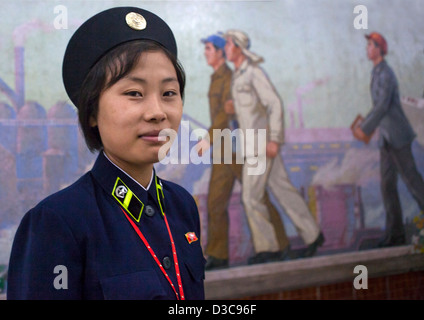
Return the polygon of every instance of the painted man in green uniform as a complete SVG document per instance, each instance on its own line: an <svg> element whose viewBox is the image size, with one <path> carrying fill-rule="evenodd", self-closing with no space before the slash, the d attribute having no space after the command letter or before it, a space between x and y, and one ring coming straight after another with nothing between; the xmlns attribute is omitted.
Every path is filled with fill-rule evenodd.
<svg viewBox="0 0 424 320"><path fill-rule="evenodd" d="M206 252L208 259L206 265L206 270L228 267L228 229L229 222L227 209L230 199L235 179L241 180L242 164L237 164L236 159L236 154L224 149L233 147L225 143L225 141L221 141L221 160L215 157L212 165L207 204L208 212L208 238ZM214 34L202 40L205 46L204 54L208 64L215 70L211 77L211 81L208 95L210 108L211 125L209 129L209 139L202 139L197 146L200 154L209 148L210 144L213 144L213 129L223 130L226 129L235 130L230 124L235 122L234 116L226 113L225 106L232 103L231 98L231 84L232 72L226 63L224 48L226 42L222 36ZM266 201L271 213L271 219L278 221L281 227L277 232L279 241L281 248L286 248L285 254L282 258L287 254L289 241L288 240L280 217L277 211L266 196ZM232 154L231 163L224 163L224 156L227 154ZM219 144L215 145L218 149Z"/></svg>

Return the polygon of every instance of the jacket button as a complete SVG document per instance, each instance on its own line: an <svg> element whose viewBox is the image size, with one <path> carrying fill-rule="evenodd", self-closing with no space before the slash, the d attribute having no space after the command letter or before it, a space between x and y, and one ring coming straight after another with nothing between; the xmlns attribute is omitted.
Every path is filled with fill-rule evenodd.
<svg viewBox="0 0 424 320"><path fill-rule="evenodd" d="M152 217L155 213L155 211L153 207L149 205L147 205L145 209L145 212L147 216Z"/></svg>
<svg viewBox="0 0 424 320"><path fill-rule="evenodd" d="M167 256L166 255L163 259L163 263L162 263L164 268L167 270L171 267L171 259Z"/></svg>

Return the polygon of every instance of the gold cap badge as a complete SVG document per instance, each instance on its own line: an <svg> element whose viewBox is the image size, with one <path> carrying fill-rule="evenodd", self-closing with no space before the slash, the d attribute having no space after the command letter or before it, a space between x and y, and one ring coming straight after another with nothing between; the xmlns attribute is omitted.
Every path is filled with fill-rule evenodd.
<svg viewBox="0 0 424 320"><path fill-rule="evenodd" d="M147 23L144 17L140 14L133 12L131 12L127 14L125 19L128 26L135 30L142 30L146 28Z"/></svg>

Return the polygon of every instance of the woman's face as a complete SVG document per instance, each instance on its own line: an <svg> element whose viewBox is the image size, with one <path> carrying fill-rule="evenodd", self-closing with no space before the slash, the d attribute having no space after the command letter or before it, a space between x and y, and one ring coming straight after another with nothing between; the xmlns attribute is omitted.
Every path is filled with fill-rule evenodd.
<svg viewBox="0 0 424 320"><path fill-rule="evenodd" d="M161 51L149 51L141 54L139 60L129 74L104 91L100 94L97 118L91 121L92 126L98 126L104 150L107 156L121 168L130 172L132 168L136 168L144 164L151 164L157 162L159 150L166 142L158 136L160 131L164 129L171 129L177 131L181 120L183 105L179 84L175 68L167 56Z"/></svg>

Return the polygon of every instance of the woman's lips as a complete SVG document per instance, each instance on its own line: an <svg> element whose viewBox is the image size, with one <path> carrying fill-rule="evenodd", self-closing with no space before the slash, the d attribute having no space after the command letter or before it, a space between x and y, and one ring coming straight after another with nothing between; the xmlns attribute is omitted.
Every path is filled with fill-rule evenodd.
<svg viewBox="0 0 424 320"><path fill-rule="evenodd" d="M166 139L163 135L162 137L159 133L162 131L154 130L156 131L152 131L141 134L141 135L138 136L145 141L151 142L155 142L157 143L165 141Z"/></svg>

